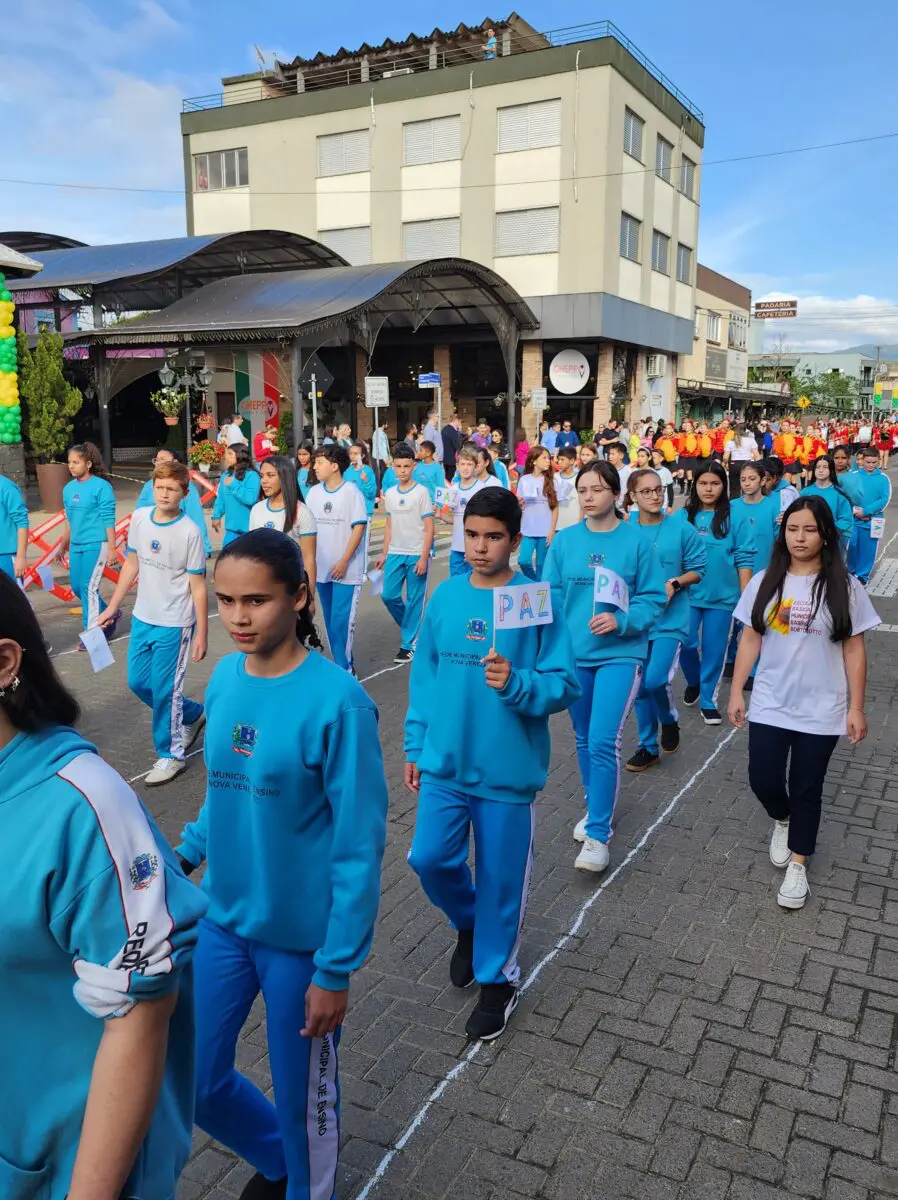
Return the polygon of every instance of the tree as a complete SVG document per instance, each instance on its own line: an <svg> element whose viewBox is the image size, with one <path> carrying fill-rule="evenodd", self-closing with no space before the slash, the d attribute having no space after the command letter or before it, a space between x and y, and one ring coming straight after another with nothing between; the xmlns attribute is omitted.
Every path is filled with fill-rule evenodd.
<svg viewBox="0 0 898 1200"><path fill-rule="evenodd" d="M38 335L34 350L30 352L25 334L20 334L19 347L19 387L26 413L25 432L33 456L40 463L60 461L71 442L74 417L82 407L83 397L80 391L67 382L64 375L63 340L61 334L43 328Z"/></svg>
<svg viewBox="0 0 898 1200"><path fill-rule="evenodd" d="M797 399L803 395L808 396L814 404L829 410L852 412L861 407L860 383L857 378L832 371L809 376L793 376L789 381L793 399Z"/></svg>

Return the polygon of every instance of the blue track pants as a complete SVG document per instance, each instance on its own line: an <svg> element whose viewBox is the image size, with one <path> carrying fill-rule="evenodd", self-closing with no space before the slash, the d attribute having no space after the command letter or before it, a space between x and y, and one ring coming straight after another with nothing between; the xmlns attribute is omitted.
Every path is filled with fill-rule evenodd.
<svg viewBox="0 0 898 1200"><path fill-rule="evenodd" d="M156 626L132 617L131 635L128 657L128 686L140 700L153 710L153 742L158 757L184 759L184 726L193 724L203 713L203 705L183 696L183 687L190 655L193 627L184 628Z"/></svg>
<svg viewBox="0 0 898 1200"><path fill-rule="evenodd" d="M576 667L583 694L569 708L575 735L578 760L587 800L587 836L606 844L612 835L612 819L620 788L621 748L623 730L641 685L643 667L635 662L611 661L596 667Z"/></svg>
<svg viewBox="0 0 898 1200"><path fill-rule="evenodd" d="M723 670L732 622L732 612L726 609L690 607L690 631L688 640L682 649L680 662L688 687L700 686L700 706L703 710L716 708L717 693Z"/></svg>
<svg viewBox="0 0 898 1200"><path fill-rule="evenodd" d="M347 584L336 581L317 584L317 594L334 663L346 670L353 671L353 647L355 626L362 584Z"/></svg>
<svg viewBox="0 0 898 1200"><path fill-rule="evenodd" d="M870 537L870 522L864 524L854 523L848 545L847 565L849 572L854 574L862 584L867 582L873 569L880 540Z"/></svg>
<svg viewBox="0 0 898 1200"><path fill-rule="evenodd" d="M70 546L69 554L70 572L70 584L82 606L82 624L84 629L95 623L107 606L99 592L100 584L107 561L108 546L106 541Z"/></svg>
<svg viewBox="0 0 898 1200"><path fill-rule="evenodd" d="M518 564L521 572L531 579L540 580L548 550L545 537L532 537L526 536L521 539Z"/></svg>
<svg viewBox="0 0 898 1200"><path fill-rule="evenodd" d="M534 803L506 803L475 798L428 781L422 781L418 802L416 825L409 860L431 902L443 911L456 929L474 929L474 973L479 984L517 983L521 972L517 961L533 862ZM476 889L468 864L470 830L474 830Z"/></svg>
<svg viewBox="0 0 898 1200"><path fill-rule="evenodd" d="M10 554L0 554L0 571L12 578L15 578L13 569L14 561L14 555Z"/></svg>
<svg viewBox="0 0 898 1200"><path fill-rule="evenodd" d="M672 685L678 666L681 643L677 638L661 637L649 642L649 652L640 690L635 703L636 716L640 747L655 755L659 754L658 724L668 725L677 723L679 715L673 699Z"/></svg>
<svg viewBox="0 0 898 1200"><path fill-rule="evenodd" d="M401 630L401 648L410 650L414 648L423 618L428 583L429 569L422 575L417 574L415 568L420 559L418 555L387 554L384 571L383 602ZM403 601L403 586L407 597Z"/></svg>
<svg viewBox="0 0 898 1200"><path fill-rule="evenodd" d="M313 955L276 949L236 935L205 919L202 924L194 963L197 1035L197 1075L196 1124L271 1180L288 1177L287 1200L331 1200L334 1194L338 1153L340 1098L338 1072L339 1031L323 1038L302 1038L299 1031L305 1026L305 996L314 972ZM235 1051L239 1035L260 990L265 1003L268 1052L275 1104L235 1068Z"/></svg>
<svg viewBox="0 0 898 1200"><path fill-rule="evenodd" d="M463 574L471 574L471 568L467 561L463 552L454 550L450 550L449 573L450 577Z"/></svg>

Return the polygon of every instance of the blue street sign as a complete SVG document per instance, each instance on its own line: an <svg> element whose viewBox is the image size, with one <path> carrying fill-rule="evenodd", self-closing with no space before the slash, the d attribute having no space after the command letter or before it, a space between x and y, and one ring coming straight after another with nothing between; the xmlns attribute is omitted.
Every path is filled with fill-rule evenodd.
<svg viewBox="0 0 898 1200"><path fill-rule="evenodd" d="M441 384L441 374L434 372L429 373L423 373L418 376L418 384L419 388L439 387Z"/></svg>

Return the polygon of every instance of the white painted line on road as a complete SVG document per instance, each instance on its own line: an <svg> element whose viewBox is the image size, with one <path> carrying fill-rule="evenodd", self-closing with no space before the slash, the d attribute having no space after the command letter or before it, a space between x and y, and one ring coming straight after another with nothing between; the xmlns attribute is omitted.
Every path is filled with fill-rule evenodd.
<svg viewBox="0 0 898 1200"><path fill-rule="evenodd" d="M736 735L738 731L734 729L719 742L714 750L675 795L665 808L646 830L640 839L616 868L588 898L581 907L569 931L558 940L555 945L531 970L519 988L522 995L537 981L542 972L579 932L587 914L605 891L643 849L655 831L675 809L681 799L707 770ZM355 1199L367 1200L383 1179L393 1160L405 1147L424 1122L431 1108L441 1097L452 1082L463 1074L483 1045L479 1040L473 1044L461 1061L456 1064L430 1094L393 1147L387 1151Z"/></svg>
<svg viewBox="0 0 898 1200"><path fill-rule="evenodd" d="M881 624L871 631L874 633L898 633L898 625L888 624Z"/></svg>

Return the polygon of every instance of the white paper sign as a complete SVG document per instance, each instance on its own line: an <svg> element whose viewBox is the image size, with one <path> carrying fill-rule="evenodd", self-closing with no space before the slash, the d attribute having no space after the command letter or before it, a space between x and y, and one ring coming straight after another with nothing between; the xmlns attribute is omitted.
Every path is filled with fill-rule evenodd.
<svg viewBox="0 0 898 1200"><path fill-rule="evenodd" d="M628 587L624 579L615 572L606 567L600 566L595 569L594 602L610 605L619 609L625 613L629 611L629 594Z"/></svg>
<svg viewBox="0 0 898 1200"><path fill-rule="evenodd" d="M52 589L55 582L51 565L47 564L37 568L37 574L42 589L48 591Z"/></svg>
<svg viewBox="0 0 898 1200"><path fill-rule="evenodd" d="M535 582L532 584L494 589L494 626L496 630L522 628L550 624L553 620L551 593L551 586L546 583Z"/></svg>
<svg viewBox="0 0 898 1200"><path fill-rule="evenodd" d="M780 515L783 515L785 512L798 497L797 493L794 489L786 488L780 492Z"/></svg>
<svg viewBox="0 0 898 1200"><path fill-rule="evenodd" d="M575 483L574 479L567 480L557 474L554 479L554 482L558 503L566 506L576 495Z"/></svg>
<svg viewBox="0 0 898 1200"><path fill-rule="evenodd" d="M885 530L885 517L873 517L870 523L870 535L872 539L878 540L882 538Z"/></svg>
<svg viewBox="0 0 898 1200"><path fill-rule="evenodd" d="M370 587L369 587L370 596L377 596L382 594L384 585L384 570L370 569L367 574Z"/></svg>
<svg viewBox="0 0 898 1200"><path fill-rule="evenodd" d="M454 487L438 487L435 488L435 505L455 509L458 499L458 489Z"/></svg>
<svg viewBox="0 0 898 1200"><path fill-rule="evenodd" d="M97 627L93 627L80 633L80 639L88 653L94 672L98 672L114 664L114 658L110 647L103 630Z"/></svg>

